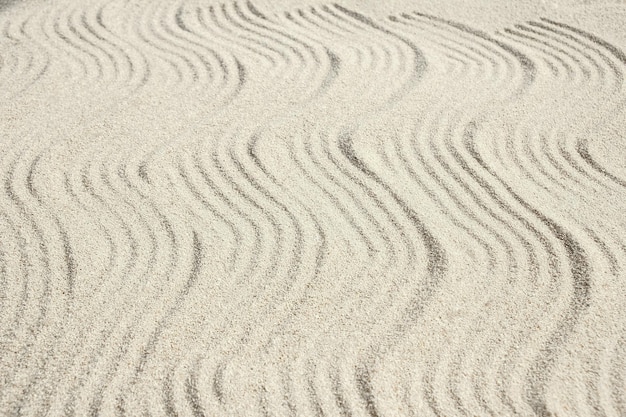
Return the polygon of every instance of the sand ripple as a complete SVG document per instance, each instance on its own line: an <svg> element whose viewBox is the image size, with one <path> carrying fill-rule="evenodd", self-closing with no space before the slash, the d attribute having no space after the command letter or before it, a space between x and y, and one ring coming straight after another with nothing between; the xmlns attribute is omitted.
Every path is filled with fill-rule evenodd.
<svg viewBox="0 0 626 417"><path fill-rule="evenodd" d="M626 303L624 280L626 265L626 166L624 162L626 106L624 34L614 30L626 13L624 6L588 6L551 11L544 6L532 19L515 18L495 31L456 12L437 14L431 6L398 1L389 16L373 4L297 2L283 6L260 1L32 1L0 3L0 415L13 416L215 416L219 415L442 416L617 416L626 414Z"/></svg>

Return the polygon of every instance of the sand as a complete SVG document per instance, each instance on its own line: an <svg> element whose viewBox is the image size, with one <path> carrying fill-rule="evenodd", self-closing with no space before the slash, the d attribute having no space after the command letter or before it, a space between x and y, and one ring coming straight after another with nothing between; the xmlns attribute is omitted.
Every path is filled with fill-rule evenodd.
<svg viewBox="0 0 626 417"><path fill-rule="evenodd" d="M412 1L234 0L224 3L207 0L28 0L0 2L0 416L626 416L626 5L621 1Z"/></svg>

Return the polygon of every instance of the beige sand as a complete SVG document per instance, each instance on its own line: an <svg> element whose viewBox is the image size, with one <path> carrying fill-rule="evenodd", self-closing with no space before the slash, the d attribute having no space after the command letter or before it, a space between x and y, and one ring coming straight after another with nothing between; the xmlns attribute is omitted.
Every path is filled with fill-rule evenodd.
<svg viewBox="0 0 626 417"><path fill-rule="evenodd" d="M306 0L272 1L27 0L0 3L0 416L626 416L626 3L552 0L509 2L479 0L436 2L397 0L386 2L347 0L337 4Z"/></svg>

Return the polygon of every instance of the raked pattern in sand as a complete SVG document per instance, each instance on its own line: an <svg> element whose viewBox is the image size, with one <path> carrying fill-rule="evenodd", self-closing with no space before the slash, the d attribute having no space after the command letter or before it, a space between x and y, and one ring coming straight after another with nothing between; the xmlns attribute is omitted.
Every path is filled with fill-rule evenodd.
<svg viewBox="0 0 626 417"><path fill-rule="evenodd" d="M520 2L504 6L479 0L435 6L429 2L356 2L160 0L0 1L0 416L626 416L626 20L626 4L618 2L592 5Z"/></svg>

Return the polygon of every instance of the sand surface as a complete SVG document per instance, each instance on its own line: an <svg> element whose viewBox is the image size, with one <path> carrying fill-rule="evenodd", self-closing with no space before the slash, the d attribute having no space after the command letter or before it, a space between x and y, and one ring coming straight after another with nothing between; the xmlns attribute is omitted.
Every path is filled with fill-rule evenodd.
<svg viewBox="0 0 626 417"><path fill-rule="evenodd" d="M626 3L622 1L536 0L367 1L161 0L0 0L0 416L626 416Z"/></svg>

